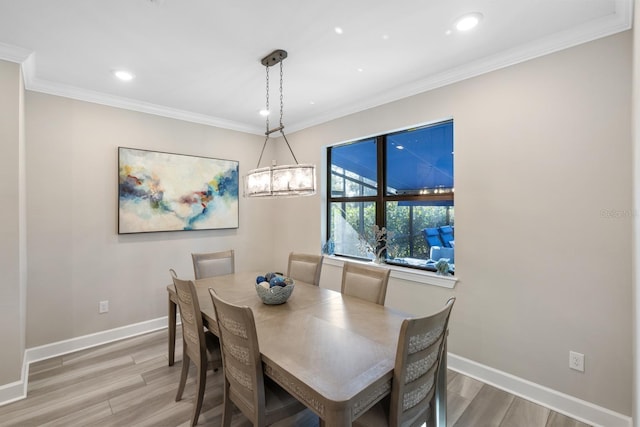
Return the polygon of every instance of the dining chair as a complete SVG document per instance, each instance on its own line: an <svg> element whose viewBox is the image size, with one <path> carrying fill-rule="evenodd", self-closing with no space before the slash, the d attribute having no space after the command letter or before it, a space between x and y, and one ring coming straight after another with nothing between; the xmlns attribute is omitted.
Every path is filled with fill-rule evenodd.
<svg viewBox="0 0 640 427"><path fill-rule="evenodd" d="M354 296L377 304L384 305L386 297L386 291L390 273L389 269L377 266L372 266L345 261L343 267L341 292L346 295Z"/></svg>
<svg viewBox="0 0 640 427"><path fill-rule="evenodd" d="M289 254L287 276L295 280L297 280L317 286L319 286L321 272L323 259L323 255L316 255L292 252Z"/></svg>
<svg viewBox="0 0 640 427"><path fill-rule="evenodd" d="M235 272L234 249L225 251L210 253L192 253L193 266L196 279L234 273ZM168 352L169 366L173 365L175 357L176 316L176 308L175 304L170 295L168 306L168 318L169 324L168 328L169 332ZM170 273L172 277L177 277L174 270L170 268Z"/></svg>
<svg viewBox="0 0 640 427"><path fill-rule="evenodd" d="M222 418L222 426L230 427L233 412L232 403L256 426L266 426L304 410L305 406L272 380L264 375L261 357L253 313L249 307L234 305L223 300L210 288L209 290L212 300L217 321L222 351L222 357L224 376L224 399Z"/></svg>
<svg viewBox="0 0 640 427"><path fill-rule="evenodd" d="M444 354L445 342L448 331L448 321L456 298L451 297L443 308L434 314L422 317L405 319L402 324L399 336L394 368L390 399L382 400L354 421L353 426L364 427L373 427L420 426L425 424L431 426L436 424L435 403L437 377Z"/></svg>
<svg viewBox="0 0 640 427"><path fill-rule="evenodd" d="M225 251L206 253L192 253L193 266L196 280L208 277L230 274L235 272L234 250L227 250Z"/></svg>
<svg viewBox="0 0 640 427"><path fill-rule="evenodd" d="M185 386L191 361L196 366L197 372L196 381L197 391L191 423L192 427L197 424L202 405L206 383L206 374L208 366L216 370L222 366L222 359L219 339L209 331L205 332L195 286L192 281L180 279L174 276L175 272L170 270L176 291L182 326L183 338L183 357L180 381L175 401L181 400Z"/></svg>

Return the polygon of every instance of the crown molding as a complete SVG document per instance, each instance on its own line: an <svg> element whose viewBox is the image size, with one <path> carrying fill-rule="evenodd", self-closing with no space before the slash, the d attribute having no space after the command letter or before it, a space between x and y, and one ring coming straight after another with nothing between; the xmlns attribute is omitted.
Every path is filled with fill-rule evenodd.
<svg viewBox="0 0 640 427"><path fill-rule="evenodd" d="M633 0L615 0L615 13L568 30L535 41L413 82L376 95L369 96L364 100L335 108L324 114L319 114L308 120L288 124L289 133L298 131L349 115L455 83L585 43L621 32L632 28L633 14ZM35 53L23 48L0 43L0 59L22 64L25 87L29 90L125 109L257 135L264 135L264 129L256 126L128 98L120 97L44 80L37 78Z"/></svg>
<svg viewBox="0 0 640 427"><path fill-rule="evenodd" d="M19 63L23 63L33 52L27 49L7 44L0 42L0 59L5 60L11 62Z"/></svg>
<svg viewBox="0 0 640 427"><path fill-rule="evenodd" d="M115 96L99 92L39 79L32 75L25 79L25 87L29 90L89 102L166 117L184 121L202 124L252 134L264 134L264 129L242 123L206 115L173 108L128 98Z"/></svg>
<svg viewBox="0 0 640 427"><path fill-rule="evenodd" d="M255 126L251 126L241 123L210 116L172 108L128 98L115 96L99 92L62 84L37 78L36 53L27 49L6 44L0 42L0 59L21 64L22 72L26 89L33 91L120 108L191 122L248 133L262 135L264 130Z"/></svg>
<svg viewBox="0 0 640 427"><path fill-rule="evenodd" d="M466 64L393 89L368 98L364 101L337 108L326 114L317 116L310 120L304 121L288 126L290 132L298 131L352 114L442 87L543 56L628 30L632 28L633 12L633 0L616 0L615 13L568 30L560 32L508 50Z"/></svg>

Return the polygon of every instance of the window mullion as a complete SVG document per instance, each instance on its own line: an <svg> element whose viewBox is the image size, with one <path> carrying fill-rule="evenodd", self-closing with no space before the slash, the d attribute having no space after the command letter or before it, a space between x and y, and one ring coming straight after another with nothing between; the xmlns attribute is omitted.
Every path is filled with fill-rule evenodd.
<svg viewBox="0 0 640 427"><path fill-rule="evenodd" d="M330 200L332 193L332 149L327 147L326 151L327 155L326 182L327 199ZM329 201L326 205L326 219L325 223L326 229L326 238L327 242L334 237L331 232L331 204Z"/></svg>
<svg viewBox="0 0 640 427"><path fill-rule="evenodd" d="M377 177L378 187L376 205L376 224L381 228L385 227L386 221L385 209L386 179L386 173L385 169L386 165L386 136L382 135L377 137L376 141L377 145ZM381 254L382 258L386 259L386 248ZM381 245L386 246L386 236L385 241L380 243ZM377 246L376 251L380 250Z"/></svg>
<svg viewBox="0 0 640 427"><path fill-rule="evenodd" d="M376 200L376 224L381 228L385 226L384 203L384 197L386 190L385 157L385 136L378 136L376 140L377 147L377 178L378 188Z"/></svg>

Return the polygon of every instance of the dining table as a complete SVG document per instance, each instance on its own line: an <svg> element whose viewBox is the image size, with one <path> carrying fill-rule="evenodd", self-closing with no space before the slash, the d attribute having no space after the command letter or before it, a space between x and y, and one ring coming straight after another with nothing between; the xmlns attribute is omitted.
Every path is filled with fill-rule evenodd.
<svg viewBox="0 0 640 427"><path fill-rule="evenodd" d="M399 333L402 321L410 316L397 310L324 288L299 281L295 281L293 293L285 303L277 305L264 304L255 290L257 272L238 272L194 281L205 327L217 335L218 329L209 289L213 289L221 298L233 304L251 307L254 316L264 372L321 418L321 425L332 427L351 426L354 420L390 393ZM436 410L437 424L446 426L446 346L436 385ZM169 305L169 366L174 364L176 329L176 295L174 285L168 285Z"/></svg>

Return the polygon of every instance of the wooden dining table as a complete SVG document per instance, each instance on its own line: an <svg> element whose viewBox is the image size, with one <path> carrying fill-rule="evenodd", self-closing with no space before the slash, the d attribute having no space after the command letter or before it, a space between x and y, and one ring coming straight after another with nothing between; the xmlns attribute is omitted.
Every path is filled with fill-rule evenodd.
<svg viewBox="0 0 640 427"><path fill-rule="evenodd" d="M213 306L208 290L212 288L223 299L231 303L250 307L253 311L265 374L278 383L321 418L325 426L350 426L355 419L384 397L390 393L396 350L401 323L408 315L386 307L320 287L297 281L293 293L286 303L279 305L265 305L255 291L255 279L260 273L241 272L197 280L195 284L205 326L214 333L218 332ZM169 365L174 364L176 307L175 287L169 284ZM440 425L446 425L446 363L438 379L436 412Z"/></svg>

